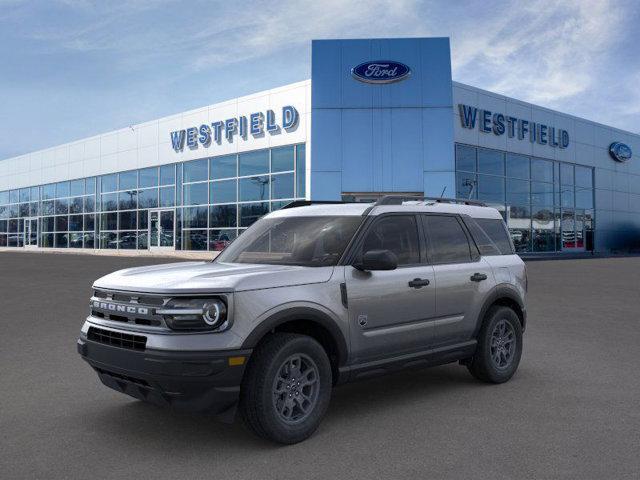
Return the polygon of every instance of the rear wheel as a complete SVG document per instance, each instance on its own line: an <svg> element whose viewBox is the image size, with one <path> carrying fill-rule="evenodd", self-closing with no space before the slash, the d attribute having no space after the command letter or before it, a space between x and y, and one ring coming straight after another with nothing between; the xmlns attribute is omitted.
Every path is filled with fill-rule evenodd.
<svg viewBox="0 0 640 480"><path fill-rule="evenodd" d="M332 375L330 362L322 346L311 337L290 333L276 333L271 335L258 346L253 354L241 388L240 408L246 424L259 436L279 443L290 444L299 442L309 437L317 428L328 407L332 384Z"/></svg>
<svg viewBox="0 0 640 480"><path fill-rule="evenodd" d="M508 381L515 373L518 367L522 352L522 328L517 314L510 308L503 306L494 306L487 313L477 339L478 343L476 351L467 366L471 374L479 380L491 383L502 383Z"/></svg>

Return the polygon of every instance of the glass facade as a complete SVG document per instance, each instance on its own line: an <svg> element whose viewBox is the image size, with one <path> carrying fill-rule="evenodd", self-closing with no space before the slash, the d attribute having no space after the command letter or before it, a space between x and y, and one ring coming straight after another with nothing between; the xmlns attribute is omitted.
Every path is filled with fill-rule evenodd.
<svg viewBox="0 0 640 480"><path fill-rule="evenodd" d="M461 144L456 144L456 193L459 198L477 199L498 209L506 220L517 252L549 252L593 250L593 235L595 226L594 209L594 177L593 168L576 164L561 162Z"/></svg>
<svg viewBox="0 0 640 480"><path fill-rule="evenodd" d="M62 248L145 249L153 246L189 250L220 250L262 215L279 208L296 199L305 199L305 144L298 144L225 156L211 157L178 163L8 191L0 192L0 246L22 247L27 246Z"/></svg>

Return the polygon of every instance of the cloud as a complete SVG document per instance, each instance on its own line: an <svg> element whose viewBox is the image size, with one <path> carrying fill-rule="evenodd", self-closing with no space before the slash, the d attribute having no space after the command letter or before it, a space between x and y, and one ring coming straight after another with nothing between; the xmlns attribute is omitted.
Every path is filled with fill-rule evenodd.
<svg viewBox="0 0 640 480"><path fill-rule="evenodd" d="M622 10L615 8L610 1L568 0L554 5L547 2L528 2L525 9L511 9L498 16L482 29L487 35L463 36L456 44L454 59L454 70L472 79L477 76L490 90L521 97L535 103L546 103L577 95L587 90L595 79L598 68L596 61L619 39L620 31L618 27L624 20Z"/></svg>
<svg viewBox="0 0 640 480"><path fill-rule="evenodd" d="M220 67L276 53L281 53L297 46L307 46L312 38L340 38L396 36L408 19L416 22L414 12L418 10L422 2L415 0L288 0L276 3L264 0L255 1L243 8L233 3L200 1L186 3L168 0L138 1L122 3L87 0L57 0L72 15L78 16L80 21L68 23L63 27L55 22L27 32L29 38L43 43L47 49L56 49L82 53L103 51L123 54L123 62L146 65L155 57L169 54L190 59L186 66L198 70L212 66ZM385 13L381 23L381 12Z"/></svg>
<svg viewBox="0 0 640 480"><path fill-rule="evenodd" d="M421 2L410 0L326 0L320 1L282 1L277 11L271 8L259 6L240 15L236 24L237 28L222 32L218 28L206 29L197 36L206 40L215 40L221 37L225 38L224 49L217 49L212 53L201 55L194 60L193 64L198 70L209 65L221 65L249 60L302 46L308 48L311 39L320 38L360 38L394 36L402 36L402 25L406 23L420 7ZM384 11L384 23L379 20Z"/></svg>
<svg viewBox="0 0 640 480"><path fill-rule="evenodd" d="M41 18L41 22L35 27L23 33L26 38L42 42L43 47L48 51L89 52L109 51L117 53L130 53L135 54L142 49L148 49L153 45L152 40L168 42L177 39L147 20L146 14L175 3L170 0L130 0L126 2L107 2L92 0L55 0L58 8L54 10L56 14L51 21ZM29 11L26 15L33 14Z"/></svg>

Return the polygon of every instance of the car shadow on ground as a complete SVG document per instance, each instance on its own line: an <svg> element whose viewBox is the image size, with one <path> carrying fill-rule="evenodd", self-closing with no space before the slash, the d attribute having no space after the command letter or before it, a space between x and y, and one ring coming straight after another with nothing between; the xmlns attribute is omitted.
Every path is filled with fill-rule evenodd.
<svg viewBox="0 0 640 480"><path fill-rule="evenodd" d="M193 446L228 450L252 448L257 449L276 449L281 447L256 437L244 426L239 414L232 424L224 423L212 416L178 412L122 396L120 401L98 411L92 410L90 417L83 420L104 435L130 439L141 449L151 441L171 445L172 454L184 454L193 453ZM334 389L329 409L320 429L324 431L339 430L344 425L358 417L369 423L370 418L390 412L397 412L416 403L427 403L434 394L456 396L460 390L467 389L471 385L484 386L469 375L465 368L453 364L434 368L410 370L342 385Z"/></svg>

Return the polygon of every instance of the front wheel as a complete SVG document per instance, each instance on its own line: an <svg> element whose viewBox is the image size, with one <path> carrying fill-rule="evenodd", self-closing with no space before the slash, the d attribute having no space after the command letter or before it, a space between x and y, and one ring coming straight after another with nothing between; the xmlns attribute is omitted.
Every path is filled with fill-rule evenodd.
<svg viewBox="0 0 640 480"><path fill-rule="evenodd" d="M246 424L259 436L279 443L288 444L297 443L311 436L317 428L328 407L332 389L332 374L330 362L323 347L311 337L292 333L276 333L271 335L258 346L253 354L241 387L240 408Z"/></svg>
<svg viewBox="0 0 640 480"><path fill-rule="evenodd" d="M508 381L515 373L518 367L522 352L522 328L517 314L510 308L503 306L494 306L488 311L477 338L478 343L476 351L467 366L471 374L479 380L491 383L502 383Z"/></svg>

